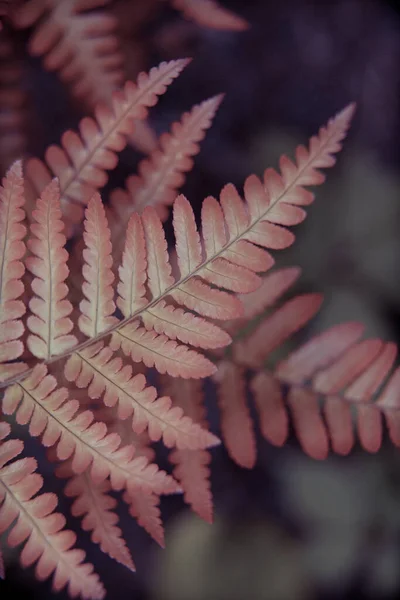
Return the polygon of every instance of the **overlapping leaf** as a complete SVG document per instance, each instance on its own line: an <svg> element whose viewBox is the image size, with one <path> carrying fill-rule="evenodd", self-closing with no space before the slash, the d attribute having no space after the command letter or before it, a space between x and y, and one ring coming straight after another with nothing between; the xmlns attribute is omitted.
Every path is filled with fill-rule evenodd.
<svg viewBox="0 0 400 600"><path fill-rule="evenodd" d="M100 600L104 597L105 591L90 563L83 563L85 552L73 548L76 538L74 533L64 529L65 519L60 513L54 512L57 502L56 494L49 493L38 494L42 486L42 478L36 471L36 460L29 458L14 460L22 451L24 445L18 440L7 440L0 443L0 532L12 527L7 539L9 545L13 547L25 542L20 558L22 566L27 567L36 563L35 571L38 579L46 579L53 574L53 588L56 592L68 585L69 594L73 597L79 595L84 599ZM8 436L9 428L5 423L0 423L0 440Z"/></svg>
<svg viewBox="0 0 400 600"><path fill-rule="evenodd" d="M29 199L34 200L55 176L59 179L62 208L69 232L71 224L75 224L81 220L83 210L94 193L106 183L107 179L106 171L113 169L117 163L117 155L127 144L127 136L133 131L135 119L146 117L147 108L157 103L157 97L165 92L167 87L180 73L188 62L184 59L161 64L151 69L149 74L141 73L138 78L137 83L127 82L121 91L114 93L111 108L101 104L97 109L95 119L86 117L80 122L79 133L68 131L62 136L61 147L56 145L50 146L46 152L45 162L35 159L28 160L25 169L25 187Z"/></svg>
<svg viewBox="0 0 400 600"><path fill-rule="evenodd" d="M13 362L23 354L23 345L19 338L23 335L24 327L21 318L24 314L26 309L24 302L20 299L24 290L22 279L25 269L22 259L25 253L25 245L22 239L25 237L26 229L22 222L25 216L23 208L24 201L23 188L22 167L21 163L15 163L3 180L0 190L0 383L24 369L24 364Z"/></svg>
<svg viewBox="0 0 400 600"><path fill-rule="evenodd" d="M92 541L100 545L101 550L134 572L135 567L130 554L118 525L118 517L114 510L118 502L109 493L111 489L109 481L105 480L99 483L95 483L88 473L84 472L79 475L75 475L67 463L58 468L57 475L70 478L63 492L69 497L75 498L72 507L71 511L74 516L82 517L82 528L86 531L90 531Z"/></svg>

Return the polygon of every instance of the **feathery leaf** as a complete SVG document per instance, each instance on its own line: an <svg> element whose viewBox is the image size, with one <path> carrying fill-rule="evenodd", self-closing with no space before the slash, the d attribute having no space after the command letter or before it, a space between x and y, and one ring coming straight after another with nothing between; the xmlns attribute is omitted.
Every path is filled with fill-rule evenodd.
<svg viewBox="0 0 400 600"><path fill-rule="evenodd" d="M26 266L34 276L32 283L32 289L35 294L29 303L30 310L33 314L28 317L27 324L31 334L28 338L28 347L32 354L38 358L49 359L56 354L60 354L77 343L76 337L70 333L74 325L69 317L72 311L72 304L66 299L68 288L65 282L69 272L67 265L68 254L64 247L66 242L65 236L62 232L64 227L61 217L61 212L58 183L54 179L45 189L36 204L36 208L32 214L34 222L30 225L31 237L28 241L28 247L33 256L29 256L26 260Z"/></svg>

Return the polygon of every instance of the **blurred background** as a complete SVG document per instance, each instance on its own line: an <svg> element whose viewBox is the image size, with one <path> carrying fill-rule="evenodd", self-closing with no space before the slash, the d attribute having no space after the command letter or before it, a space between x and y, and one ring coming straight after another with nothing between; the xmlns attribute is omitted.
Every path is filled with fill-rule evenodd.
<svg viewBox="0 0 400 600"><path fill-rule="evenodd" d="M292 156L297 143L305 143L321 124L351 101L357 101L357 113L343 152L321 189L305 223L296 228L296 245L277 256L277 265L300 265L304 271L299 290L323 292L327 298L314 330L345 320L357 319L367 324L367 333L400 342L400 68L400 8L394 0L221 0L221 4L249 21L250 29L242 32L216 31L188 21L161 0L116 0L107 8L117 17L129 78L163 60L189 56L195 59L151 112L149 123L158 135L195 103L223 91L226 96L183 190L198 213L203 197L216 194L227 181L241 186L246 176L276 165L282 152ZM211 527L189 511L180 498L163 498L162 507L166 525L166 550L162 550L122 511L121 523L138 570L134 576L90 546L87 533L79 537L109 591L109 598L148 600L293 600L395 599L400 595L400 463L397 451L387 442L374 457L356 448L347 458L333 457L321 463L304 456L295 440L280 450L259 439L257 466L249 472L234 465L222 448L213 451L212 486L215 502L215 523ZM2 172L18 155L42 156L48 144L58 142L64 129L75 127L89 108L74 100L55 74L44 71L41 60L24 54L32 31L13 29L5 19L0 41L0 94L12 84L19 86L22 110L11 128L9 111L0 105L0 168ZM8 600L21 593L25 600L51 598L49 583L36 583L30 570L19 569L16 552L8 553L7 581L0 583L0 598ZM134 171L143 154L131 147L124 151L103 197ZM213 399L210 394L210 414L213 421ZM69 503L60 495L61 506L67 508ZM47 486L55 487L50 471ZM39 446L32 442L32 452L39 453Z"/></svg>

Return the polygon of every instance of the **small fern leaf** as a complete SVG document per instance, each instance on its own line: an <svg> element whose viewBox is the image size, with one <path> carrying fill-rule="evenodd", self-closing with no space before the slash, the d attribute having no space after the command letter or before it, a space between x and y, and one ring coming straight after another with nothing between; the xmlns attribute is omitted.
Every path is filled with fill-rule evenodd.
<svg viewBox="0 0 400 600"><path fill-rule="evenodd" d="M126 190L118 189L112 192L110 199L113 210L120 220L129 217L133 211L141 214L146 206L152 206L157 208L159 212L166 206L171 205L175 199L177 189L184 184L184 173L190 170L194 164L190 158L199 152L199 142L205 137L205 132L210 126L213 118L222 99L222 94L194 106L190 112L184 114L179 122L173 123L170 133L165 133L160 137L159 146L151 155L140 163L138 169L138 175L131 176L125 181Z"/></svg>
<svg viewBox="0 0 400 600"><path fill-rule="evenodd" d="M65 236L62 232L64 227L61 217L61 212L58 182L54 180L45 189L37 202L36 207L32 214L33 222L30 227L31 231L31 237L28 241L28 246L33 256L29 256L26 260L26 266L34 276L32 283L32 289L35 295L29 302L29 308L33 314L28 317L27 322L28 327L31 332L27 342L29 349L34 356L47 360L53 356L61 353L77 343L76 337L70 333L74 325L69 317L72 311L72 304L66 299L68 288L65 282L69 272L67 265L68 254L64 247L66 242Z"/></svg>
<svg viewBox="0 0 400 600"><path fill-rule="evenodd" d="M161 296L166 290L174 284L174 280L168 254L164 230L161 222L153 208L148 207L143 211L142 220L146 244L147 258L147 266L148 286L151 293L154 298Z"/></svg>
<svg viewBox="0 0 400 600"><path fill-rule="evenodd" d="M215 365L205 357L182 344L178 344L164 335L158 335L154 330L148 331L135 321L113 332L110 344L112 351L120 349L135 362L142 362L148 367L154 367L162 374L167 373L175 377L192 378L202 378L213 374L216 370Z"/></svg>
<svg viewBox="0 0 400 600"><path fill-rule="evenodd" d="M313 387L319 393L332 395L338 393L343 389L349 386L362 375L365 369L370 366L379 355L383 346L381 340L375 339L373 340L364 340L351 347L335 361L325 368L318 371L313 379Z"/></svg>
<svg viewBox="0 0 400 600"><path fill-rule="evenodd" d="M184 493L184 500L192 509L196 513L208 523L212 523L213 517L213 505L210 481L210 470L211 454L206 450L175 450L169 454L169 462L174 465L173 475L182 486ZM163 391L172 396L175 404L185 410L185 413L204 428L208 428L203 399L202 383L197 380L183 380L178 378L162 377Z"/></svg>
<svg viewBox="0 0 400 600"><path fill-rule="evenodd" d="M217 383L218 404L220 411L221 428L223 441L230 456L238 465L250 469L254 467L256 460L256 444L252 421L246 399L244 378L242 369L231 362L227 361L222 361L218 366L218 371L214 378Z"/></svg>
<svg viewBox="0 0 400 600"><path fill-rule="evenodd" d="M22 222L25 217L24 206L24 194L21 162L16 162L8 171L2 182L0 189L0 382L5 380L24 370L24 363L12 363L22 355L24 348L23 343L19 338L23 335L24 327L21 318L26 310L23 301L19 299L25 290L22 280L25 268L21 260L25 253L25 246L23 239L26 233L26 229Z"/></svg>
<svg viewBox="0 0 400 600"><path fill-rule="evenodd" d="M57 388L57 383L53 375L48 375L46 366L42 364L35 367L30 376L22 381L7 388L4 396L2 408L4 413L10 415L16 413L17 422L24 425L30 423L29 431L32 436L36 437L43 434L42 443L49 447L57 444L57 457L61 460L66 460L72 456L72 468L77 475L89 468L95 482L99 482L110 476L112 488L118 490L126 486L134 488L143 487L157 493L175 492L177 488L176 481L143 458L134 458L134 448L130 446L120 447L120 439L118 435L108 434L106 424L94 421L93 413L88 410L78 413L79 403L75 400L69 400L67 388Z"/></svg>
<svg viewBox="0 0 400 600"><path fill-rule="evenodd" d="M150 536L163 548L165 547L164 530L161 518L161 513L159 507L159 498L157 495L146 492L142 490L138 490L133 493L124 493L123 499L129 506L129 512L133 517L137 519L138 524L145 529Z"/></svg>
<svg viewBox="0 0 400 600"><path fill-rule="evenodd" d="M45 163L37 159L30 159L26 165L27 185L31 197L37 198L54 176L59 178L62 208L68 224L80 222L83 212L82 205L85 206L94 193L107 183L106 171L113 169L117 163L117 153L124 149L127 143L126 136L132 132L134 119L142 119L146 117L148 107L153 106L157 101L157 97L165 92L167 87L181 72L189 61L183 59L161 64L151 69L149 74L140 73L136 84L127 81L122 90L114 93L111 109L101 104L96 111L96 120L86 117L80 123L79 134L68 130L62 137L61 146L51 145L46 152Z"/></svg>
<svg viewBox="0 0 400 600"><path fill-rule="evenodd" d="M256 368L260 367L270 354L297 331L311 320L311 319L318 311L322 302L322 296L319 294L302 294L288 301L276 310L259 325L254 332L251 333L244 339L235 344L234 351L235 360L240 364L252 368Z"/></svg>
<svg viewBox="0 0 400 600"><path fill-rule="evenodd" d="M82 517L82 530L91 532L91 540L100 546L101 550L112 558L132 571L136 571L132 558L124 540L120 529L117 525L119 516L113 511L118 502L109 494L111 487L107 479L96 485L90 476L85 472L80 475L70 477L64 491L67 497L75 498L71 508L72 515L76 517Z"/></svg>
<svg viewBox="0 0 400 600"><path fill-rule="evenodd" d="M219 30L236 31L242 31L248 29L249 25L245 20L226 8L222 7L219 3L214 0L170 0L174 8L181 11L185 17L204 27L208 27Z"/></svg>
<svg viewBox="0 0 400 600"><path fill-rule="evenodd" d="M239 317L243 314L243 309L239 299L235 296L224 291L209 286L195 276L193 276L177 286L171 291L171 295L178 303L183 305L189 309L197 312L202 316L214 319L225 320L234 319Z"/></svg>
<svg viewBox="0 0 400 600"><path fill-rule="evenodd" d="M147 304L145 283L147 278L147 259L144 232L142 222L138 214L134 213L129 220L127 229L124 249L122 258L122 262L119 268L119 276L117 305L126 319L131 316L138 310Z"/></svg>
<svg viewBox="0 0 400 600"><path fill-rule="evenodd" d="M184 196L180 195L174 202L173 213L173 224L176 242L176 250L178 266L181 278L185 278L196 270L202 262L202 250L200 240L200 236L198 232L194 217L193 210L190 204Z"/></svg>
<svg viewBox="0 0 400 600"><path fill-rule="evenodd" d="M280 362L276 369L276 375L281 379L289 383L296 384L300 384L307 381L313 373L327 365L337 358L360 339L364 328L360 323L355 322L353 323L344 323L333 327L313 338L289 355L285 360Z"/></svg>
<svg viewBox="0 0 400 600"><path fill-rule="evenodd" d="M132 367L124 364L120 357L115 357L109 347L104 347L101 343L96 347L91 347L73 355L67 363L65 373L68 380L76 382L79 386L87 388L89 396L93 399L103 396L105 405L110 407L118 405L118 416L124 420L133 414L132 423L132 430L139 434L148 429L149 438L153 441L158 441L162 437L164 444L168 447L199 449L218 444L218 438L203 429L188 417L183 415L183 410L178 407L173 407L169 397L157 398L156 388L146 385L146 378L141 374L132 376Z"/></svg>
<svg viewBox="0 0 400 600"><path fill-rule="evenodd" d="M354 445L355 441L353 422L353 418L351 412L351 406L341 398L334 396L328 396L325 401L323 408L323 413L330 436L331 446L333 451L338 454L344 456L348 455L351 451Z"/></svg>
<svg viewBox="0 0 400 600"><path fill-rule="evenodd" d="M118 321L112 316L115 310L115 304L113 300L114 292L112 285L114 277L111 267L112 263L110 234L104 208L99 194L96 193L89 202L85 214L85 225L84 239L86 247L83 251L84 264L83 269L84 282L82 288L83 293L87 299L81 301L80 306L81 313L78 323L80 330L89 337L94 337L111 327Z"/></svg>
<svg viewBox="0 0 400 600"><path fill-rule="evenodd" d="M42 486L42 477L36 473L36 461L32 458L12 460L22 452L23 444L17 440L2 441L0 448L0 532L12 527L7 539L8 544L13 547L26 542L20 557L22 566L27 567L36 563L35 571L38 579L43 580L53 574L53 590L58 591L68 585L69 596L74 597L79 595L84 599L101 600L105 595L105 591L91 564L83 562L85 555L83 551L72 548L76 539L75 533L64 529L65 519L61 514L53 512L58 502L56 495L51 493L37 494Z"/></svg>
<svg viewBox="0 0 400 600"><path fill-rule="evenodd" d="M259 417L259 423L261 432L265 439L275 446L283 446L288 438L289 432L289 417L286 409L282 387L279 381L268 371L261 371L251 379L250 388L253 393L255 404Z"/></svg>
<svg viewBox="0 0 400 600"><path fill-rule="evenodd" d="M316 395L309 391L301 388L294 387L290 389L288 397L288 403L291 409L296 435L305 453L311 457L318 460L323 460L327 457L329 450L329 440L326 428L319 410L318 401Z"/></svg>
<svg viewBox="0 0 400 600"><path fill-rule="evenodd" d="M143 321L147 329L153 329L158 333L164 333L172 340L177 339L186 344L205 349L210 349L222 347L229 345L231 338L228 333L216 325L203 318L199 317L180 308L175 308L162 300L153 307L147 310L143 317Z"/></svg>
<svg viewBox="0 0 400 600"><path fill-rule="evenodd" d="M204 450L193 451L187 450L175 450L169 455L169 460L175 467L173 471L174 477L178 480L184 491L184 500L191 508L196 513L205 521L211 524L213 521L213 506L210 480L209 482L211 472L209 466L211 462L211 457L210 453Z"/></svg>

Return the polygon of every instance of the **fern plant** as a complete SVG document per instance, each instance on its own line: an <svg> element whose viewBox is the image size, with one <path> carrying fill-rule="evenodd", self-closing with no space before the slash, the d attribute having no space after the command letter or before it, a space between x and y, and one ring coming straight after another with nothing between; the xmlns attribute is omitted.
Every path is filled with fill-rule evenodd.
<svg viewBox="0 0 400 600"><path fill-rule="evenodd" d="M0 110L11 116L1 123L0 171L12 164L12 157L20 157L26 150L28 144L27 133L30 117L27 113L27 105L33 104L26 96L26 85L24 81L24 58L28 55L40 59L43 69L56 73L73 98L78 100L80 110L92 112L100 102L112 107L113 93L121 89L126 79L134 79L147 64L143 60L137 33L146 22L168 5L180 12L186 19L193 21L200 26L219 30L242 31L249 27L245 20L212 0L150 0L73 0L7 0L0 3L0 58L0 86L4 88L4 93L0 94ZM157 144L156 136L150 126L142 118L135 121L135 135L131 137L127 131L128 141L136 148L146 153L153 151ZM26 44L19 44L15 39L17 31L23 31Z"/></svg>
<svg viewBox="0 0 400 600"><path fill-rule="evenodd" d="M34 458L19 458L24 444L10 435L14 424L24 426L51 451L49 458L61 463L56 472L67 479L66 495L75 498L72 510L103 551L132 570L135 566L122 536L110 490L122 491L130 512L158 543L164 544L158 504L161 495L183 492L195 511L209 521L212 517L212 504L208 480L209 448L220 444L205 422L199 380L213 375L219 382L223 437L232 456L247 467L255 463L244 401L241 356L259 368L259 354L270 350L307 321L319 303L318 296L310 296L269 318L267 329L271 339L263 346L264 331L250 339L253 355L238 342L224 352L236 335L235 319L241 326L279 294L279 273L264 280L261 276L275 263L269 251L291 246L295 237L288 227L302 222L314 195L305 188L325 181L319 169L333 166L353 113L353 105L343 110L312 138L309 147L298 146L295 163L283 155L279 172L267 168L262 180L252 174L244 183L244 200L231 183L222 188L219 201L209 196L202 204L200 233L190 203L182 194L173 201L174 251L168 251L162 220L212 118L221 99L213 98L193 108L162 138L160 148L139 168L139 175L128 181L126 192L115 192L109 208L104 206L98 191L106 182L106 171L114 167L135 119L145 117L148 108L182 70L187 61L164 63L114 95L112 109L100 105L94 119L84 118L77 133L67 131L60 146L50 147L43 162L37 159L13 164L4 178L0 198L0 378L2 393L0 496L0 531L11 528L6 539L11 546L25 542L21 555L22 566L34 565L39 580L52 576L55 591L67 585L71 597L103 598L105 589L80 550L74 549L75 535L64 528L65 518L55 511L57 499L54 493L39 494L43 481ZM312 371L333 361L339 352L335 336L330 337L335 349L324 353L325 361L314 359L306 349L296 385L311 377ZM149 444L161 440L171 451L170 460L175 466L173 476L158 468ZM66 238L79 230L79 221L84 212L83 249L78 239L69 262ZM162 395L146 380L146 371L153 368L164 377ZM360 350L353 359L353 379L367 365ZM292 382L293 369L280 367L277 377ZM81 262L82 284L78 302L76 277L77 263ZM127 223L121 249L121 218ZM113 258L112 239L117 239L117 249ZM261 418L268 424L268 405ZM252 383L258 391L268 384ZM337 393L328 386L317 391ZM366 377L377 383L377 374ZM316 418L303 402L314 423ZM278 380L270 378L270 389Z"/></svg>

